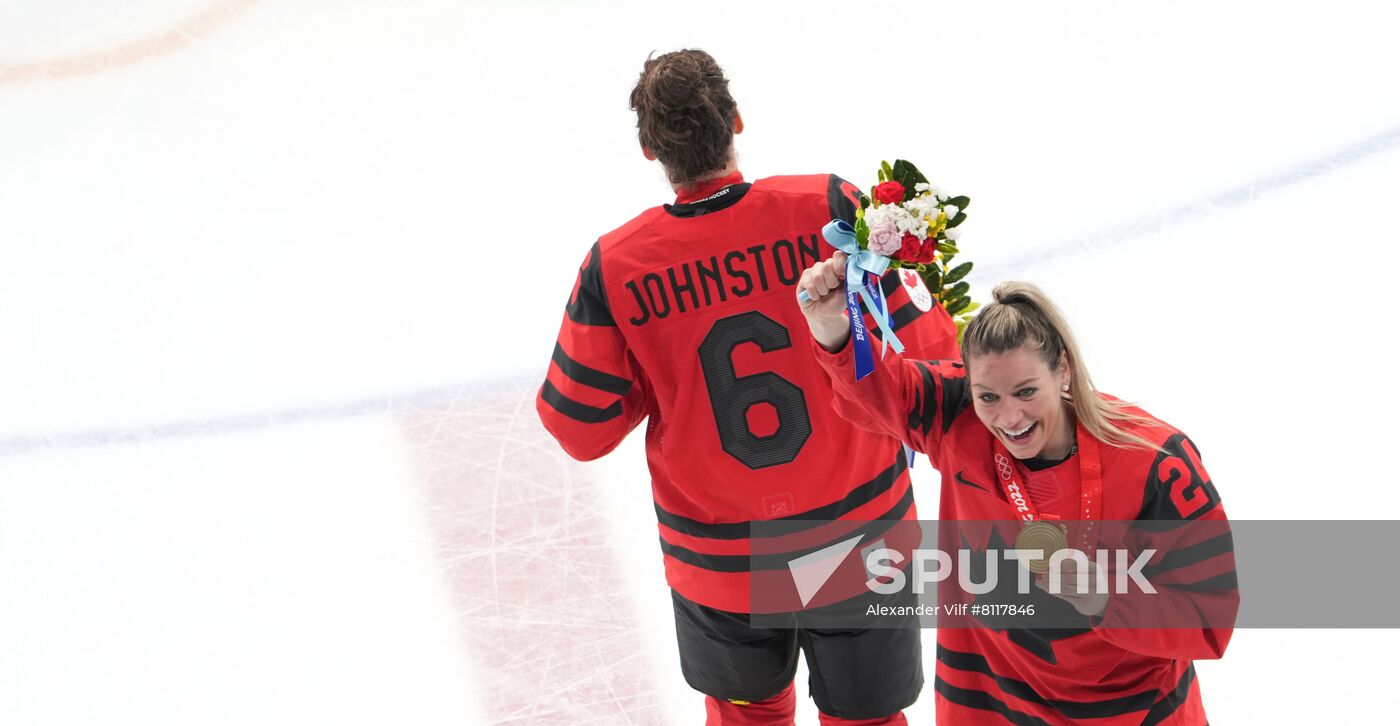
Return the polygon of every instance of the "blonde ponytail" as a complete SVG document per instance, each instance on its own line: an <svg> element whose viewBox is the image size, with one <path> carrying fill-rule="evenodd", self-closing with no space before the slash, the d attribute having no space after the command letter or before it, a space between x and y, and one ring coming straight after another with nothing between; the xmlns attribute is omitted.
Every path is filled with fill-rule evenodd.
<svg viewBox="0 0 1400 726"><path fill-rule="evenodd" d="M1038 351L1050 370L1059 370L1062 358L1070 369L1070 400L1077 419L1095 439L1120 448L1138 447L1159 451L1158 445L1129 429L1129 425L1161 427L1160 423L1150 418L1130 412L1130 403L1104 399L1096 391L1072 333L1060 312L1039 288L1028 283L1011 281L998 284L993 291L994 301L981 310L965 330L962 345L962 356L965 361L974 356L1003 353L1025 347Z"/></svg>

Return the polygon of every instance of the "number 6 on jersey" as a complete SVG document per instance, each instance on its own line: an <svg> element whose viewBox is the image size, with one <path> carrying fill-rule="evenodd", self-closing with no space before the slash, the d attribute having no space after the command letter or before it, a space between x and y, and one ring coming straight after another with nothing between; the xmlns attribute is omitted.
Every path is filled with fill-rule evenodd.
<svg viewBox="0 0 1400 726"><path fill-rule="evenodd" d="M752 469L760 469L794 461L812 432L803 390L772 371L737 377L732 355L737 345L753 342L765 353L792 347L789 331L779 323L757 311L751 311L717 320L699 347L698 351L721 444L724 451ZM750 430L747 416L750 408L760 403L769 403L777 411L778 429L769 436L758 436Z"/></svg>

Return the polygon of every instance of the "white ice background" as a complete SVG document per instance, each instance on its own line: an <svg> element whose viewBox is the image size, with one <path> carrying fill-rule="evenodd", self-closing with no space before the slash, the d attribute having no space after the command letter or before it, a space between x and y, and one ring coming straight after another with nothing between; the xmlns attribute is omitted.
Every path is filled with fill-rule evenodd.
<svg viewBox="0 0 1400 726"><path fill-rule="evenodd" d="M561 539L585 490L591 535L612 564L573 619L504 595L520 564L518 547L443 534L500 515L510 473L552 451L510 448L535 427L527 389L542 377L577 266L593 239L671 195L662 173L639 153L627 95L648 52L702 46L724 64L747 125L737 144L746 175L831 172L868 185L879 159L911 158L941 185L974 198L963 244L980 298L1001 278L1042 284L1072 318L1100 388L1134 400L1193 435L1233 519L1396 519L1388 447L1400 398L1393 383L1400 106L1396 12L1379 2L758 2L738 3L368 0L0 0L0 724L252 724L701 723L701 700L680 679L640 441L548 482L538 502L568 515L512 524L538 543ZM1224 660L1198 664L1211 723L1381 723L1391 718L1397 631L1238 630ZM522 632L545 645L562 634L574 655L613 643L632 656L501 661ZM485 399L499 422L453 440L445 427ZM454 468L485 473L487 498L452 499ZM541 591L581 564L566 546L535 575ZM594 687L612 669L647 676L638 694ZM916 478L925 516L935 511L937 475L925 469ZM932 723L931 685L910 720ZM495 425L506 443L472 440Z"/></svg>

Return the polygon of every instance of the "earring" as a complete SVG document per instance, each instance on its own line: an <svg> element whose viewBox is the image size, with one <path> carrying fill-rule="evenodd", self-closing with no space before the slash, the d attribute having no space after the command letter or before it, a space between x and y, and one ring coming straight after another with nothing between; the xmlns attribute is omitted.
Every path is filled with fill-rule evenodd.
<svg viewBox="0 0 1400 726"><path fill-rule="evenodd" d="M1065 384L1061 387L1063 391L1067 392L1071 389L1069 384Z"/></svg>

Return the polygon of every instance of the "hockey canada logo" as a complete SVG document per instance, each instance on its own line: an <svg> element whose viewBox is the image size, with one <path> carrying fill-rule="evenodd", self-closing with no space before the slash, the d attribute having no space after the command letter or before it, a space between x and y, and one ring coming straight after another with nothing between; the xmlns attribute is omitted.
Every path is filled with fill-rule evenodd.
<svg viewBox="0 0 1400 726"><path fill-rule="evenodd" d="M933 304L933 298L924 281L918 273L912 270L902 269L899 273L901 282L909 295L916 308L923 312L931 311Z"/></svg>

